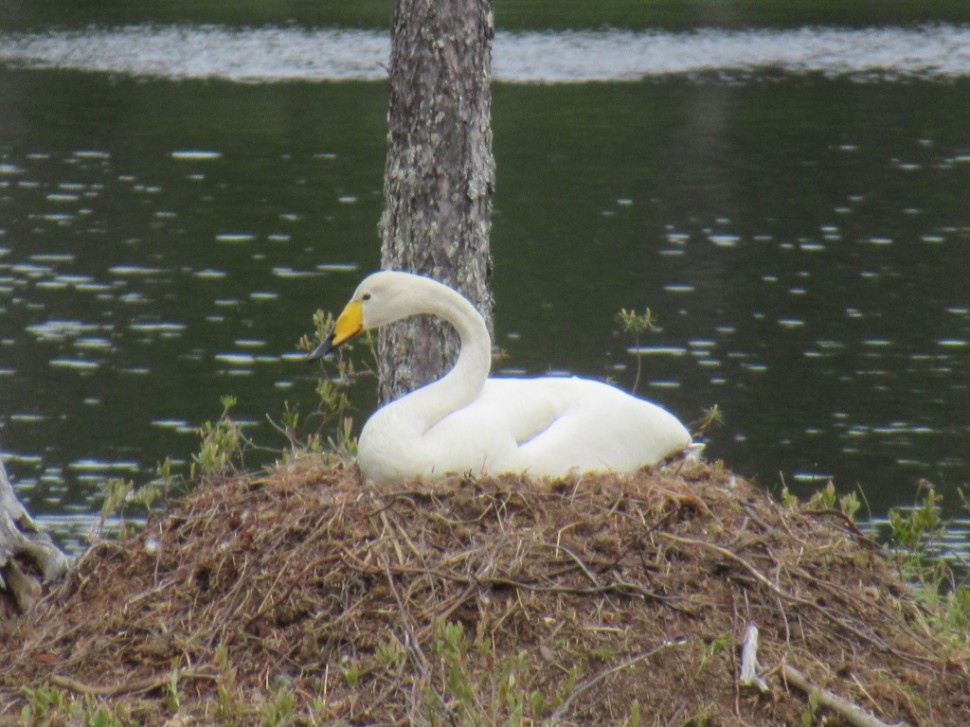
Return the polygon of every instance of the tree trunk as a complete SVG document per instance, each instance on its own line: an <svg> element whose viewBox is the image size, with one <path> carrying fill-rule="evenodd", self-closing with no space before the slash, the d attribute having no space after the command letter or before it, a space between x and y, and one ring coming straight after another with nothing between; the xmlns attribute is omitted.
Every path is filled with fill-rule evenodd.
<svg viewBox="0 0 970 727"><path fill-rule="evenodd" d="M390 65L389 142L384 182L385 208L381 221L382 268L410 271L432 277L462 292L484 316L491 331L492 297L489 286L491 259L489 248L491 197L494 185L494 160L491 147L491 44L494 33L491 0L397 0L392 25L392 45ZM440 322L420 316L382 329L379 347L380 399L384 403L439 377L452 364L457 354L457 338L452 330Z"/></svg>
<svg viewBox="0 0 970 727"><path fill-rule="evenodd" d="M41 589L41 582L50 582L60 579L67 571L69 560L54 544L46 533L41 532L16 497L3 465L0 460L0 622L29 611Z"/></svg>

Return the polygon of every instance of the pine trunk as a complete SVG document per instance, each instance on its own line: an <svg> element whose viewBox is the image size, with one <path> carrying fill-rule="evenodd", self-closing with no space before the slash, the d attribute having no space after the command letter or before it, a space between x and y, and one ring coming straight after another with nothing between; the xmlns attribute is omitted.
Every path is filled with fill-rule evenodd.
<svg viewBox="0 0 970 727"><path fill-rule="evenodd" d="M491 146L491 49L493 30L491 0L397 0L392 25L392 45L390 65L389 142L384 182L385 208L381 221L382 267L428 275L460 291L479 309L491 329L492 298L489 286L491 259L489 248L491 197L494 185L494 162ZM450 327L421 316L383 329L379 346L380 401L392 400L440 376L453 362L457 352L457 339Z"/></svg>

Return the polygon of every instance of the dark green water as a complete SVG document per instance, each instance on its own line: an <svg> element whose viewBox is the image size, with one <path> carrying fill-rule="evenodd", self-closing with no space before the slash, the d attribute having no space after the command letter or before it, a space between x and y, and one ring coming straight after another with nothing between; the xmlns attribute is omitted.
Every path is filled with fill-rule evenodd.
<svg viewBox="0 0 970 727"><path fill-rule="evenodd" d="M499 0L493 3L497 27L508 30L613 28L686 30L700 26L733 27L798 27L806 25L850 25L860 27L882 24L894 25L933 22L968 22L970 10L961 0L887 0L879 3L866 0L816 0L796 3L767 0L644 0L562 0L552 3L542 0ZM310 3L303 0L237 0L231 3L209 3L192 0L100 0L96 2L72 0L8 0L0 11L1 27L13 29L154 23L226 24L239 26L280 25L324 26L387 29L394 0L337 0L330 2Z"/></svg>
<svg viewBox="0 0 970 727"><path fill-rule="evenodd" d="M916 480L928 478L946 492L950 514L957 514L955 490L970 482L970 297L966 285L970 248L970 79L867 81L764 70L739 77L721 74L671 75L638 82L495 86L494 128L498 175L493 234L497 343L509 354L502 371L532 374L566 371L632 385L636 360L613 318L619 308L653 308L664 330L641 341L644 372L639 391L691 422L716 403L727 419L709 438L707 454L774 490L784 480L799 494L815 490L831 476L843 491L862 486L875 516L914 499ZM294 350L316 307L338 310L363 275L377 266L386 97L381 83L168 81L109 74L6 68L0 76L0 442L27 506L59 528L86 526L108 476L147 482L157 461L171 455L183 468L198 444L192 429L219 414L222 393L239 397L236 414L262 449L249 453L249 465L271 461L285 442L264 422L290 402L311 409L316 374ZM359 420L373 408L373 394L355 391Z"/></svg>

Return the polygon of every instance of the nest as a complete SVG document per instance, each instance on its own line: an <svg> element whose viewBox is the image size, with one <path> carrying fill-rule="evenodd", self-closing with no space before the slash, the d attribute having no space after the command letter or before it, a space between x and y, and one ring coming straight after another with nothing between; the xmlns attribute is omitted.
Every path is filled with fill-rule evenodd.
<svg viewBox="0 0 970 727"><path fill-rule="evenodd" d="M603 475L536 483L516 477L448 479L440 482L364 487L354 466L305 457L268 474L209 481L131 538L97 544L80 558L67 581L18 630L0 638L0 717L23 707L22 685L49 684L124 708L133 721L158 724L173 716L171 694L178 694L178 709L200 721L217 722L233 709L232 724L255 722L266 704L284 692L305 723L404 724L547 722L578 724L800 724L819 707L786 683L784 664L796 666L807 680L855 704L879 722L944 725L970 724L970 681L964 664L924 626L933 616L890 571L877 548L844 515L790 509L717 466L690 462L628 476ZM765 692L738 685L741 644L751 623L761 629L760 670Z"/></svg>

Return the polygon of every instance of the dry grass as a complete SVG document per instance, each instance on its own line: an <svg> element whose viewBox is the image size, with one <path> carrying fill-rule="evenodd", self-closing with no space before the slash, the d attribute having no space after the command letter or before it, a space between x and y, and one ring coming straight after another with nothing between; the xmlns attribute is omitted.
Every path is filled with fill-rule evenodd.
<svg viewBox="0 0 970 727"><path fill-rule="evenodd" d="M965 654L953 650L926 627L930 615L886 566L877 548L837 513L815 514L785 508L743 480L708 464L690 463L630 476L598 476L539 484L512 477L364 488L354 467L305 457L268 475L207 482L132 539L98 544L81 558L67 583L44 602L33 620L0 640L0 720L19 713L26 700L19 687L50 684L105 704L134 723L160 724L177 713L205 723L272 723L264 707L282 692L292 701L293 723L420 724L568 723L573 724L800 724L814 710L801 692L788 689L777 667L786 663L885 722L924 725L970 725L970 685ZM771 692L764 694L738 686L740 643L751 621L761 629L760 663Z"/></svg>

